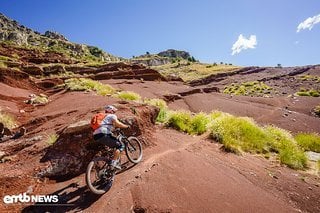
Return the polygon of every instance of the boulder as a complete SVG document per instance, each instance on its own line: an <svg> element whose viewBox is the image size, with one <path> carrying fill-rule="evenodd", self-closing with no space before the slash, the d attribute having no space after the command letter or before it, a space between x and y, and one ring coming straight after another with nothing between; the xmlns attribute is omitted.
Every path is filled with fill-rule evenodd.
<svg viewBox="0 0 320 213"><path fill-rule="evenodd" d="M59 134L59 137L55 143L50 147L48 149L41 161L47 165L38 174L39 176L57 179L64 178L73 177L85 172L87 165L99 150L95 148L99 145L93 141L92 132L89 120L82 120L68 126ZM126 135L134 135L140 138L144 145L147 146L152 144L149 139L150 132L152 129L159 111L158 108L150 106L126 104L125 106L116 106L119 110L118 117L124 122L131 125L130 129L124 131Z"/></svg>
<svg viewBox="0 0 320 213"><path fill-rule="evenodd" d="M44 36L49 37L47 38L55 39L59 40L68 41L65 36L64 36L61 34L57 32L50 31L46 31L44 34Z"/></svg>
<svg viewBox="0 0 320 213"><path fill-rule="evenodd" d="M176 50L172 49L168 49L168 50L158 53L159 56L165 57L176 58L180 58L187 59L191 57L190 53L189 53L185 51Z"/></svg>
<svg viewBox="0 0 320 213"><path fill-rule="evenodd" d="M316 161L314 162L320 161L320 153L309 151L305 152L305 153L307 157L310 161Z"/></svg>

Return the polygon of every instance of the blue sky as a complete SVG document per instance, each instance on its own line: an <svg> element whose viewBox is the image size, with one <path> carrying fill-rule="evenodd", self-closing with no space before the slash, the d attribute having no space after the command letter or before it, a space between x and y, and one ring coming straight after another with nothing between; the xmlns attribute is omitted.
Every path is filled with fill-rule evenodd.
<svg viewBox="0 0 320 213"><path fill-rule="evenodd" d="M94 0L57 0L53 1L37 0L1 0L0 5L0 12L26 26L42 33L48 30L56 31L64 35L72 42L83 43L97 46L114 55L129 58L143 54L147 51L151 53L156 53L170 48L189 51L195 58L207 63L220 62L230 63L243 66L255 65L260 66L274 66L280 63L285 66L320 64L320 24L317 20L320 13L320 0L270 0L266 1L250 0L226 0L222 1L210 0ZM307 19L314 17L312 30L302 28L298 33L297 26ZM236 41L239 46L235 48L234 55L232 48Z"/></svg>

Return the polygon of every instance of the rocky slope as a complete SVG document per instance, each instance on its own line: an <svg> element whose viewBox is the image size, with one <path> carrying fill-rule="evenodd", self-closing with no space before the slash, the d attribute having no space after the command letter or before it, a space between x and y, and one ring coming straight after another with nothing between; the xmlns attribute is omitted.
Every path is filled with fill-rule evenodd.
<svg viewBox="0 0 320 213"><path fill-rule="evenodd" d="M319 212L320 203L319 172L296 171L279 164L278 160L248 154L238 155L224 152L220 144L208 139L207 135L199 136L191 136L154 123L159 109L140 103L120 100L111 96L101 96L91 91L72 92L56 86L63 83L65 79L76 77L87 77L112 86L117 90L133 91L138 93L144 98L162 98L166 100L170 109L177 110L185 109L194 112L209 112L219 110L239 116L249 116L261 124L272 124L296 133L303 131L320 132L320 119L310 112L320 102L318 97L297 97L292 95L299 86L310 87L320 86L314 79L300 79L298 75L313 76L320 76L319 66L288 68L267 68L251 67L234 70L229 73L211 76L200 81L195 81L190 85L180 81L167 81L156 71L141 65L126 63L112 63L96 66L84 66L75 59L58 52L50 52L2 43L0 48L2 67L0 67L0 112L8 113L16 119L18 125L11 131L16 132L20 127L26 127L26 133L21 137L0 142L0 180L0 195L17 195L24 192L35 195L59 195L59 206L40 206L29 203L25 205L5 205L0 199L0 212L77 212L81 211L98 212L269 212ZM94 196L86 187L83 173L88 162L96 152L86 146L92 142L92 135L87 121L106 104L116 104L119 109L118 116L133 127L127 134L136 134L144 144L144 155L142 163L119 172L110 191L102 196ZM235 82L250 81L262 80L280 91L277 95L266 97L237 96L222 94L224 87ZM48 97L48 103L33 105L28 102L31 94L42 94ZM62 35L47 33L48 38L66 42ZM287 94L281 93L287 89Z"/></svg>
<svg viewBox="0 0 320 213"><path fill-rule="evenodd" d="M140 63L144 64L148 66L159 66L182 60L187 61L195 61L194 57L190 55L190 53L185 51L170 49L169 49L156 54L151 54L147 52L146 54L137 57L133 57L133 58L129 60L133 63Z"/></svg>
<svg viewBox="0 0 320 213"><path fill-rule="evenodd" d="M118 61L121 59L103 51L97 47L80 44L73 43L69 41L62 35L56 32L47 31L43 34L32 30L24 26L0 13L0 41L5 41L11 44L36 49L43 51L52 51L61 53L65 55L65 57L73 58L78 60L97 61L107 62L108 61Z"/></svg>

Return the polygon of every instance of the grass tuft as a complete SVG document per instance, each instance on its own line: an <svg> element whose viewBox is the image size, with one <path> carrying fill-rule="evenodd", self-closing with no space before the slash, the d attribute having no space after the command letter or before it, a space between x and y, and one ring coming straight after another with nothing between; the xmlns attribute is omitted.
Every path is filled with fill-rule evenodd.
<svg viewBox="0 0 320 213"><path fill-rule="evenodd" d="M162 75L167 76L174 76L179 77L183 79L183 81L190 82L190 81L199 79L204 78L210 75L227 72L231 72L239 68L239 66L228 65L222 64L215 64L215 65L200 63L194 62L196 63L191 63L186 60L181 59L175 59L177 60L172 60L172 63L166 64L159 66L154 66L151 68L158 70Z"/></svg>
<svg viewBox="0 0 320 213"><path fill-rule="evenodd" d="M269 137L269 142L268 140L269 147L272 149L270 150L276 152L279 154L279 158L281 163L286 165L291 168L296 169L302 169L307 167L307 159L304 153L297 144L290 132L280 128L272 126L267 126L265 129Z"/></svg>
<svg viewBox="0 0 320 213"><path fill-rule="evenodd" d="M243 151L254 153L264 153L266 148L265 142L267 137L263 130L257 126L255 122L251 119L246 117L241 117L239 118L228 114L224 114L216 119L211 125L211 134L213 138L219 138L220 142L224 144L225 149L229 150L236 153L239 153Z"/></svg>
<svg viewBox="0 0 320 213"><path fill-rule="evenodd" d="M320 91L318 91L314 89L312 89L308 90L304 88L300 88L300 91L296 92L295 94L298 96L307 96L316 97L320 97Z"/></svg>
<svg viewBox="0 0 320 213"><path fill-rule="evenodd" d="M237 153L245 152L266 154L272 152L278 153L280 162L294 169L304 169L307 165L307 159L304 153L296 143L290 132L273 126L261 127L255 123L252 119L245 117L237 117L227 114L222 114L215 119L210 126L211 137L224 145L225 150Z"/></svg>
<svg viewBox="0 0 320 213"><path fill-rule="evenodd" d="M167 103L162 99L144 99L144 103L146 103L146 104L158 107L161 109L162 108L167 108Z"/></svg>
<svg viewBox="0 0 320 213"><path fill-rule="evenodd" d="M97 93L98 94L103 96L115 94L115 89L109 85L100 83L100 82L92 80L93 79L79 78L72 78L70 79L65 80L65 87L70 90L73 91L96 91Z"/></svg>
<svg viewBox="0 0 320 213"><path fill-rule="evenodd" d="M310 142L312 137L315 141L307 145L302 145L302 139L295 139L289 131L273 126L268 126L262 127L256 124L253 119L246 117L238 117L218 111L214 111L208 114L200 112L194 115L188 111L169 111L163 101L155 100L144 100L147 103L158 106L166 111L158 113L167 113L162 116L162 121L168 126L180 131L190 134L197 134L199 135L209 131L212 139L223 144L226 151L237 153L245 152L262 154L269 157L272 153L276 153L281 164L284 164L293 169L303 169L307 167L307 163L308 161L304 153L304 150L318 150L319 142L319 136L314 134L308 135L305 141ZM307 148L300 148L302 147L309 147ZM301 134L299 137L302 138Z"/></svg>
<svg viewBox="0 0 320 213"><path fill-rule="evenodd" d="M0 110L0 123L3 123L4 126L9 129L13 129L17 125L16 121L14 117L4 112L1 112Z"/></svg>
<svg viewBox="0 0 320 213"><path fill-rule="evenodd" d="M58 137L59 136L55 133L53 133L47 136L47 142L46 140L47 144L52 145L57 141Z"/></svg>
<svg viewBox="0 0 320 213"><path fill-rule="evenodd" d="M164 123L167 122L169 114L169 111L166 102L162 99L144 99L144 103L148 104L149 105L158 107L160 110L156 119L156 121L160 123Z"/></svg>
<svg viewBox="0 0 320 213"><path fill-rule="evenodd" d="M169 113L167 125L176 129L180 131L186 132L186 133L194 135L195 134L199 135L202 134L207 131L208 126L210 119L208 115L204 113L197 113L196 115L192 116L190 112L184 111L173 111Z"/></svg>
<svg viewBox="0 0 320 213"><path fill-rule="evenodd" d="M189 132L187 133L191 134L195 134L199 135L202 134L207 131L207 127L209 123L210 119L209 118L206 114L201 112L202 113L197 113L196 115L192 117L190 124Z"/></svg>
<svg viewBox="0 0 320 213"><path fill-rule="evenodd" d="M295 139L300 147L304 150L307 151L311 151L320 153L320 135L315 133L300 133L295 136Z"/></svg>
<svg viewBox="0 0 320 213"><path fill-rule="evenodd" d="M191 115L190 112L184 111L174 111L176 112L172 112L168 120L167 125L177 130L185 132L189 132L190 130Z"/></svg>
<svg viewBox="0 0 320 213"><path fill-rule="evenodd" d="M273 89L273 88L269 86L262 82L254 81L250 81L252 82L244 82L240 84L233 84L226 86L223 92L223 93L233 95L241 95L250 96L248 95L255 96L264 96L268 94L270 94Z"/></svg>
<svg viewBox="0 0 320 213"><path fill-rule="evenodd" d="M0 68L7 68L7 64L1 61L0 62Z"/></svg>
<svg viewBox="0 0 320 213"><path fill-rule="evenodd" d="M138 94L134 92L128 91L124 91L122 92L121 92L114 96L116 96L116 97L121 99L124 100L137 101L141 100L141 96Z"/></svg>

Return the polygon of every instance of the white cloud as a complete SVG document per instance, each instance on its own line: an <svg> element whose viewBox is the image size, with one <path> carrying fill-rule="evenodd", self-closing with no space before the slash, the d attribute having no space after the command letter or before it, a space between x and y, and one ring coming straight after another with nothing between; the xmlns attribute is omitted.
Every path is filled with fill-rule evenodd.
<svg viewBox="0 0 320 213"><path fill-rule="evenodd" d="M233 44L232 49L232 55L240 53L243 50L251 48L252 50L257 44L257 42L256 35L250 35L249 39L245 38L242 34L240 34L237 41Z"/></svg>
<svg viewBox="0 0 320 213"><path fill-rule="evenodd" d="M300 32L302 30L307 29L311 30L315 24L316 24L320 23L320 14L312 17L310 17L308 18L299 24L297 28L297 32Z"/></svg>

